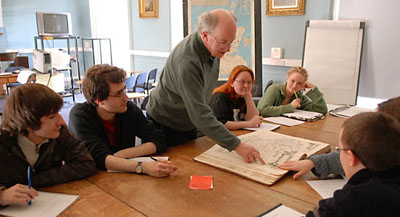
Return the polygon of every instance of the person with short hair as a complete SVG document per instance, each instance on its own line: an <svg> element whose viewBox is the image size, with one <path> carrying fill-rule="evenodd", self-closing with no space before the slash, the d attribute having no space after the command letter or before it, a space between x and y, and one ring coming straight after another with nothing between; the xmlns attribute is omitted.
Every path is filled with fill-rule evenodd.
<svg viewBox="0 0 400 217"><path fill-rule="evenodd" d="M278 167L286 170L292 170L297 172L292 176L296 179L306 174L311 171L314 175L321 179L324 179L328 177L328 175L333 174L344 175L344 171L340 162L339 156L339 152L333 151L326 154L314 155L305 160L295 161L288 161ZM400 122L400 97L396 97L385 101L379 104L376 110L390 115Z"/></svg>
<svg viewBox="0 0 400 217"><path fill-rule="evenodd" d="M399 156L400 150L400 123L391 116L380 112L366 112L353 116L345 121L340 132L339 141L340 161L348 181L346 185L341 190L337 190L332 198L319 201L318 207L312 211L309 211L306 216L361 216L365 217L372 216L396 216L400 211L400 160Z"/></svg>
<svg viewBox="0 0 400 217"><path fill-rule="evenodd" d="M6 99L0 133L0 205L5 206L11 204L21 204L26 205L30 200L35 198L38 194L34 188L52 185L71 181L87 177L92 175L97 171L94 161L82 143L79 142L69 131L62 117L59 112L63 104L63 100L61 96L46 86L39 84L35 84L27 83L14 89ZM27 175L28 167L30 167L32 189L27 186L28 180Z"/></svg>
<svg viewBox="0 0 400 217"><path fill-rule="evenodd" d="M263 117L260 116L252 98L252 89L254 82L254 74L252 70L246 66L242 65L238 65L232 69L228 81L224 84L217 88L215 88L210 101L210 105L216 118L230 130L235 130L250 127L259 127L263 121Z"/></svg>
<svg viewBox="0 0 400 217"><path fill-rule="evenodd" d="M292 67L287 73L285 84L275 84L268 87L265 94L259 102L257 108L262 116L278 116L287 113L293 112L298 109L317 112L325 114L328 112L326 103L323 97L323 95L315 85L307 81L308 79L308 73L306 69L302 67ZM306 88L312 88L307 93L303 94Z"/></svg>
<svg viewBox="0 0 400 217"><path fill-rule="evenodd" d="M146 107L147 114L149 119L153 120L154 124L166 134L170 146L183 144L197 138L197 129L220 145L230 151L234 150L247 162L253 162L257 160L261 163L265 164L258 151L252 146L242 142L234 135L220 122L214 116L211 109L208 105L213 91L217 85L220 63L220 59L228 52L236 38L237 25L236 24L236 18L228 10L217 9L202 14L199 20L199 26L198 31L194 32L183 39L174 49L169 56L161 74L157 87L153 89L149 98L149 102Z"/></svg>
<svg viewBox="0 0 400 217"><path fill-rule="evenodd" d="M136 157L163 153L166 149L166 137L148 121L141 110L132 102L128 100L125 90L124 80L126 76L126 72L120 68L106 64L96 65L89 68L83 81L83 92L87 101L83 103L78 103L71 109L69 119L69 126L71 130L81 141L85 141L85 144L95 160L98 168L104 170L116 170L130 172L143 173L157 177L164 177L175 171L177 167L172 165L170 161L159 160L156 162L143 162L128 159ZM135 146L135 136L142 139L143 144Z"/></svg>

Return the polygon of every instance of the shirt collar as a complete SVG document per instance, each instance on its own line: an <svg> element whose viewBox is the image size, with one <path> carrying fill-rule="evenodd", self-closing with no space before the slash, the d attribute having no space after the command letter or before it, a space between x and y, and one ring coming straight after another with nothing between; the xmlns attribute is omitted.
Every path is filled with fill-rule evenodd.
<svg viewBox="0 0 400 217"><path fill-rule="evenodd" d="M204 62L207 62L212 66L215 59L215 57L211 56L210 52L208 50L204 44L201 38L200 33L196 32L192 33L195 34L195 39L197 42L199 46L199 55L202 60L204 60Z"/></svg>

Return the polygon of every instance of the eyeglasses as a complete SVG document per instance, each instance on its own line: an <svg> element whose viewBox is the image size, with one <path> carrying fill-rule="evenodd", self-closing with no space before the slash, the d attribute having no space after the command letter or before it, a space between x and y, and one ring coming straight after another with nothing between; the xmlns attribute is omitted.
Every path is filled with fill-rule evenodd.
<svg viewBox="0 0 400 217"><path fill-rule="evenodd" d="M253 82L251 81L238 80L234 80L237 82L241 85L243 85L247 84L248 86L252 85Z"/></svg>
<svg viewBox="0 0 400 217"><path fill-rule="evenodd" d="M218 45L224 48L230 46L230 47L234 44L238 42L239 41L236 37L233 41L229 42L222 42L218 41L216 37L210 32L208 32L214 39Z"/></svg>
<svg viewBox="0 0 400 217"><path fill-rule="evenodd" d="M343 151L347 151L352 149L344 148L342 149L338 146L337 146L333 149L338 152Z"/></svg>
<svg viewBox="0 0 400 217"><path fill-rule="evenodd" d="M112 95L107 95L110 97L116 97L123 98L121 97L125 96L126 92L126 89L125 89L118 91L116 94Z"/></svg>

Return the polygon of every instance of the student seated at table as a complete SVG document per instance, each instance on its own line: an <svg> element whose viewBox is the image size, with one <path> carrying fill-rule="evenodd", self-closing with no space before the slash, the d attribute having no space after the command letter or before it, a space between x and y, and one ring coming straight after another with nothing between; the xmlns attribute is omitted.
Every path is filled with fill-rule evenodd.
<svg viewBox="0 0 400 217"><path fill-rule="evenodd" d="M228 130L235 130L248 127L259 127L264 119L260 116L252 98L252 89L254 81L254 75L252 70L246 66L242 65L234 67L229 77L228 82L217 88L215 88L210 101L210 106L216 118L225 125Z"/></svg>
<svg viewBox="0 0 400 217"><path fill-rule="evenodd" d="M32 187L39 187L57 184L79 179L93 175L97 170L94 162L90 154L86 149L69 131L65 124L65 122L59 112L63 104L63 100L61 96L46 86L39 84L24 84L14 89L6 100L3 113L3 120L1 125L0 134L0 205L5 206L11 204L21 204L26 205L28 201L34 198L38 195L37 191L33 188L28 187L28 166L31 173L31 183Z"/></svg>
<svg viewBox="0 0 400 217"><path fill-rule="evenodd" d="M292 177L296 179L311 171L316 176L321 179L325 179L328 175L333 174L344 175L343 169L340 163L339 152L333 150L332 152L325 154L311 156L307 159L298 161L288 161L278 167L286 170L292 170L298 172ZM385 113L390 115L396 119L400 122L400 97L396 97L383 102L378 104L377 111Z"/></svg>
<svg viewBox="0 0 400 217"><path fill-rule="evenodd" d="M400 160L399 156L400 150L400 123L391 116L381 112L366 112L354 116L345 121L339 135L339 141L340 161L348 181L346 185L341 190L337 190L332 198L319 201L318 207L312 211L308 212L306 216L361 216L365 217L372 216L397 216L400 212Z"/></svg>
<svg viewBox="0 0 400 217"><path fill-rule="evenodd" d="M294 112L295 109L301 109L309 111L319 112L325 114L327 113L327 106L322 94L315 85L307 81L308 77L308 74L305 68L299 67L293 67L288 71L285 84L275 84L270 86L259 102L257 108L262 116L278 116L287 113ZM310 88L312 89L305 94L302 93L306 88Z"/></svg>
<svg viewBox="0 0 400 217"><path fill-rule="evenodd" d="M178 168L170 163L172 162L160 160L156 162L144 162L128 160L130 158L155 154L160 154L166 150L166 137L148 121L141 110L135 104L128 100L125 90L124 80L126 76L126 72L119 68L105 64L103 65L96 65L89 68L83 81L83 92L87 102L76 104L71 110L69 118L69 126L71 130L81 141L85 141L85 144L95 160L98 168L104 170L106 169L130 172L143 173L157 177L164 177L175 171ZM135 147L135 136L141 138L144 143Z"/></svg>

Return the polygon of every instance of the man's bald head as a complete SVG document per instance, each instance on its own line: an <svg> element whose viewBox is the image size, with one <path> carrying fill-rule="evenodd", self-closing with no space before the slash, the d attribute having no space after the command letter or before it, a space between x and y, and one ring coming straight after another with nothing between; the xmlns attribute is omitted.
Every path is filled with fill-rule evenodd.
<svg viewBox="0 0 400 217"><path fill-rule="evenodd" d="M202 32L213 32L216 26L222 22L226 24L232 26L233 24L236 28L236 17L230 12L226 10L222 9L216 9L209 12L204 13L200 16L199 23L198 31L201 35Z"/></svg>

